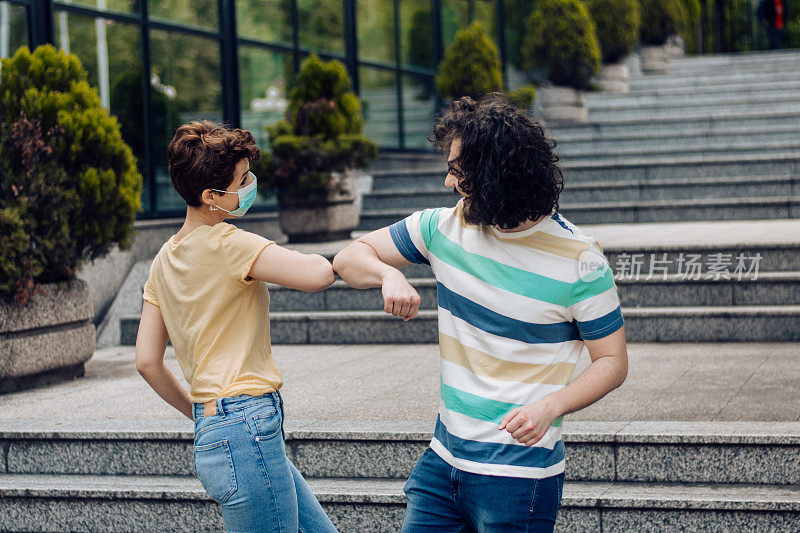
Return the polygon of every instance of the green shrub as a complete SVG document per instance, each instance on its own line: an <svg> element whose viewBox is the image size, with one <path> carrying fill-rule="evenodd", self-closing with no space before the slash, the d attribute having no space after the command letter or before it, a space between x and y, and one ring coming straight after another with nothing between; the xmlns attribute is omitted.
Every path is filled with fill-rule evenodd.
<svg viewBox="0 0 800 533"><path fill-rule="evenodd" d="M521 108L526 110L530 108L535 98L536 91L536 87L532 85L524 85L513 91L509 91L508 96L512 103Z"/></svg>
<svg viewBox="0 0 800 533"><path fill-rule="evenodd" d="M670 36L674 34L685 35L688 24L686 12L682 0L641 0L642 19L641 34L642 43L648 45L663 45Z"/></svg>
<svg viewBox="0 0 800 533"><path fill-rule="evenodd" d="M570 86L579 89L591 89L591 78L598 73L600 65L600 50L594 24L585 6L578 0L540 0L527 22L528 35L523 44L523 49L526 60L526 68L544 68L547 72L548 77L554 84Z"/></svg>
<svg viewBox="0 0 800 533"><path fill-rule="evenodd" d="M639 0L589 0L588 7L596 26L597 34L601 50L603 62L609 64L618 62L632 52L638 41L641 21Z"/></svg>
<svg viewBox="0 0 800 533"><path fill-rule="evenodd" d="M437 90L442 97L453 100L464 96L469 96L476 98L485 93L502 90L502 76L498 49L483 29L479 22L474 22L468 27L457 32L454 41L446 51L444 58L440 64L435 78Z"/></svg>
<svg viewBox="0 0 800 533"><path fill-rule="evenodd" d="M0 210L4 213L2 219L3 232L8 238L0 249L0 292L17 295L18 302L25 299L21 286L73 279L82 261L104 256L114 244L123 249L129 249L134 239L133 221L140 206L142 179L130 148L122 141L119 122L102 107L96 90L87 83L87 74L77 58L47 45L38 48L32 53L24 46L11 58L3 59L0 75ZM29 265L13 265L23 241L17 238L20 228L27 233Z"/></svg>
<svg viewBox="0 0 800 533"><path fill-rule="evenodd" d="M685 31L682 34L685 40L687 52L693 53L697 52L696 33L700 18L701 8L700 0L682 0L686 21Z"/></svg>
<svg viewBox="0 0 800 533"><path fill-rule="evenodd" d="M332 193L343 192L337 189L337 182L331 172L342 172L351 168L368 166L377 154L377 145L361 134L362 124L360 102L351 89L351 81L343 64L336 60L324 62L313 54L303 62L294 87L290 92L286 118L267 128L272 150L271 154L265 152L260 160L253 165L259 177L259 190L264 195L277 194L281 205L325 203Z"/></svg>
<svg viewBox="0 0 800 533"><path fill-rule="evenodd" d="M790 17L785 26L782 38L782 45L786 48L800 48L800 0L796 0L793 2L789 2L787 11ZM761 25L761 21L757 21L757 25Z"/></svg>

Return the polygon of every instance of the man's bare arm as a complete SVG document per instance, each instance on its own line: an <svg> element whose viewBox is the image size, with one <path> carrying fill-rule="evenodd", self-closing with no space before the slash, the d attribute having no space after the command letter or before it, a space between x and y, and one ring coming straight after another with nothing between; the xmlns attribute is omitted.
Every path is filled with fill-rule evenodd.
<svg viewBox="0 0 800 533"><path fill-rule="evenodd" d="M577 378L560 390L541 399L540 401L513 409L503 419L498 429L509 431L516 440L528 445L532 445L541 440L556 418L582 409L594 403L622 384L627 377L628 365L624 326L615 332L605 337L594 340L584 340L592 362Z"/></svg>
<svg viewBox="0 0 800 533"><path fill-rule="evenodd" d="M393 241L387 226L361 237L347 246L334 257L333 266L334 270L346 283L355 288L361 289L381 287L385 305L384 310L389 314L402 317L407 321L417 316L420 300L416 291L408 282L399 269L411 263L402 256Z"/></svg>

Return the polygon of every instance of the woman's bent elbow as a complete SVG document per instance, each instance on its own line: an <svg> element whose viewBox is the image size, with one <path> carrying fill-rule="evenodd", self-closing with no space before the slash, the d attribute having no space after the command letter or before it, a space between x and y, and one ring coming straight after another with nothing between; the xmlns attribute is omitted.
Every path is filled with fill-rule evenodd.
<svg viewBox="0 0 800 533"><path fill-rule="evenodd" d="M137 353L135 359L137 372L144 377L147 375L152 374L153 370L158 366L157 362L153 361L142 355Z"/></svg>
<svg viewBox="0 0 800 533"><path fill-rule="evenodd" d="M325 258L319 255L318 264L310 277L306 292L316 292L324 290L334 283L335 279L335 275L331 263Z"/></svg>

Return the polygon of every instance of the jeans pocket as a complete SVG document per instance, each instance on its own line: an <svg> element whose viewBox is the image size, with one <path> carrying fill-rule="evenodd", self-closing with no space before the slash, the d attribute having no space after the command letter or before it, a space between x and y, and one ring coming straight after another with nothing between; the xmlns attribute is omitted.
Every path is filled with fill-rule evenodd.
<svg viewBox="0 0 800 533"><path fill-rule="evenodd" d="M194 447L195 471L204 488L212 498L220 504L228 501L237 489L237 484L234 466L229 445L227 439L218 442Z"/></svg>
<svg viewBox="0 0 800 533"><path fill-rule="evenodd" d="M244 415L235 415L223 416L219 414L209 417L201 417L195 421L195 428L194 435L196 444L200 440L199 438L209 432L244 422L245 418ZM206 440L214 437L204 437Z"/></svg>
<svg viewBox="0 0 800 533"><path fill-rule="evenodd" d="M259 441L266 440L276 437L281 431L281 415L273 405L254 414L252 418L254 427L255 435Z"/></svg>

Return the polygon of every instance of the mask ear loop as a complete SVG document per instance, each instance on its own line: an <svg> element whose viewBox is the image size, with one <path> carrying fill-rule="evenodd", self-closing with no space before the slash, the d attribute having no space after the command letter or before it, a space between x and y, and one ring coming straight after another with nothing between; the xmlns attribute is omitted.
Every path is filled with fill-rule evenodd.
<svg viewBox="0 0 800 533"><path fill-rule="evenodd" d="M217 207L215 203L208 207L210 211L214 212L218 210L222 210L227 212L230 213L230 211L226 210L225 209L218 206ZM212 191L219 192L222 194L225 194L230 191L221 191L217 189L211 189Z"/></svg>

